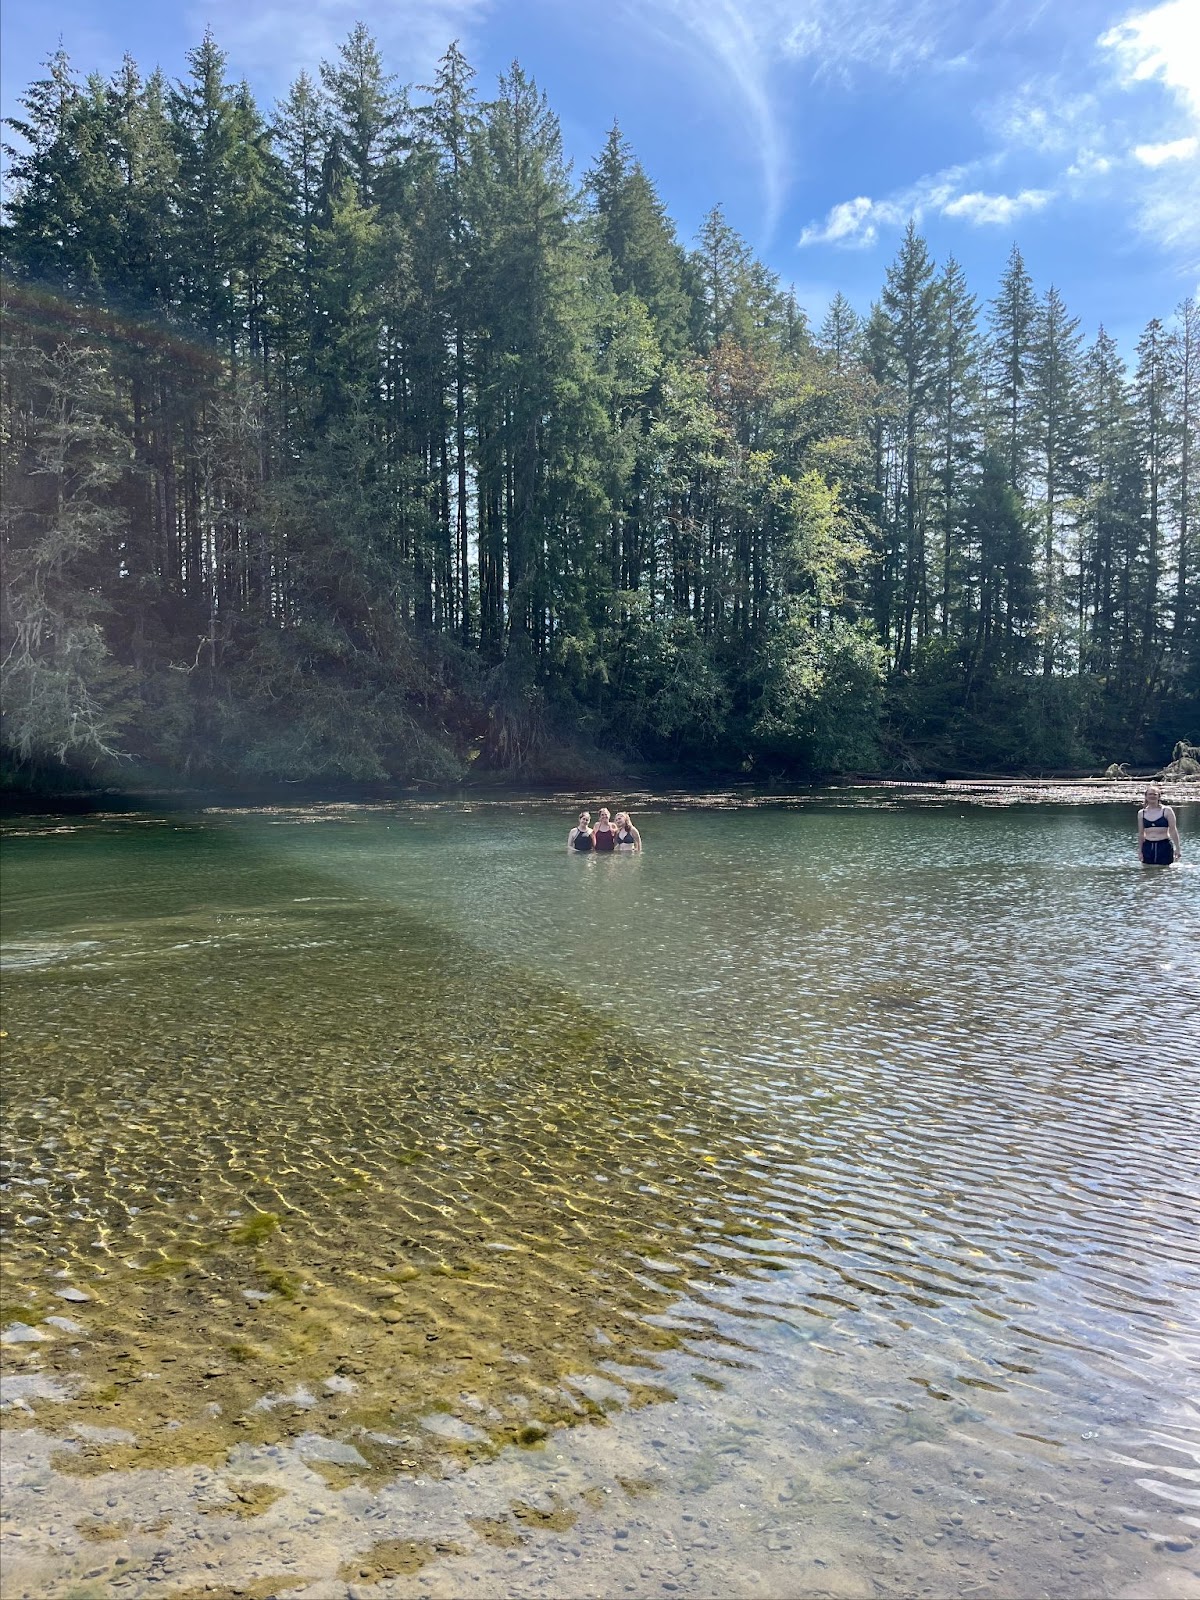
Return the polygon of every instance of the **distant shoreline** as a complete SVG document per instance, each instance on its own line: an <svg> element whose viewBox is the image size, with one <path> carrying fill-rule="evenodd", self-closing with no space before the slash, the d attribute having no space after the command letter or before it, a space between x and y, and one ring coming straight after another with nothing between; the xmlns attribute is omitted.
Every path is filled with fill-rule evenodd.
<svg viewBox="0 0 1200 1600"><path fill-rule="evenodd" d="M1155 778L1185 803L1200 801L1200 777L1165 778L1152 770L1112 777L1077 771L1036 774L993 773L921 775L873 774L825 774L804 778L757 781L740 774L624 770L584 779L520 781L514 774L500 773L450 786L349 783L276 782L261 784L151 784L0 788L0 816L39 815L89 815L127 811L185 812L332 805L388 805L408 802L441 803L561 799L565 806L589 797L617 797L634 805L657 801L674 805L722 796L765 804L809 794L887 789L927 795L981 796L991 792L1050 799L1088 798L1124 801L1139 796L1144 785Z"/></svg>

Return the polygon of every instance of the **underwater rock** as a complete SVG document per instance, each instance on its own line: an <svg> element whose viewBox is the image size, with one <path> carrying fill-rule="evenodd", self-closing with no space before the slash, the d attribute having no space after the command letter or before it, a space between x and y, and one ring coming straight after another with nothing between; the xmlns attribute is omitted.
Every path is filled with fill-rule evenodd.
<svg viewBox="0 0 1200 1600"><path fill-rule="evenodd" d="M294 1448L303 1460L366 1468L370 1465L355 1447L345 1442L331 1439L315 1433L307 1433L295 1439Z"/></svg>
<svg viewBox="0 0 1200 1600"><path fill-rule="evenodd" d="M298 1385L291 1393L274 1392L262 1396L254 1402L252 1409L256 1411L269 1411L290 1405L302 1409L312 1408L318 1403L317 1397L302 1385ZM324 1386L329 1389L329 1379Z"/></svg>
<svg viewBox="0 0 1200 1600"><path fill-rule="evenodd" d="M36 1328L19 1321L11 1324L0 1332L0 1345L12 1345L47 1341L51 1336Z"/></svg>
<svg viewBox="0 0 1200 1600"><path fill-rule="evenodd" d="M49 1376L40 1373L0 1374L0 1409L15 1407L26 1410L32 1409L28 1403L32 1400L44 1400L60 1403L73 1399L73 1391Z"/></svg>

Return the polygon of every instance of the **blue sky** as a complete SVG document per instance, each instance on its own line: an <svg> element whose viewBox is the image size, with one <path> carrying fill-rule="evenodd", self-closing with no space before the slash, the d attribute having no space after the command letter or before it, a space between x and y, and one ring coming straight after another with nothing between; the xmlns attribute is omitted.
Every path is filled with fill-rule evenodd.
<svg viewBox="0 0 1200 1600"><path fill-rule="evenodd" d="M267 106L301 67L314 67L361 18L378 36L389 65L402 81L426 81L438 53L456 36L478 69L482 93L514 56L535 75L561 119L567 151L584 170L615 116L660 189L686 240L715 201L818 319L838 287L864 311L877 292L908 215L916 215L939 260L955 253L985 301L1016 239L1040 289L1056 283L1089 335L1102 320L1128 350L1150 315L1165 315L1200 286L1200 0L1160 0L1132 6L1111 0L295 0L182 0L62 0L52 8L32 0L7 0L4 10L2 86L5 112L60 38L80 70L113 70L124 51L175 76L207 23L229 54L231 75L247 78Z"/></svg>

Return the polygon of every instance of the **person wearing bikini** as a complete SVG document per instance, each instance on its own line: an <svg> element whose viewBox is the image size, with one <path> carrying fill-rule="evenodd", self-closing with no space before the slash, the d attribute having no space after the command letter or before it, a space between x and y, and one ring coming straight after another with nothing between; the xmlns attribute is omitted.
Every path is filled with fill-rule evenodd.
<svg viewBox="0 0 1200 1600"><path fill-rule="evenodd" d="M640 833L634 825L627 812L619 812L616 818L616 852L621 853L640 853L642 846Z"/></svg>
<svg viewBox="0 0 1200 1600"><path fill-rule="evenodd" d="M1181 844L1175 812L1171 806L1162 806L1160 789L1153 784L1146 789L1144 805L1138 812L1138 853L1142 863L1152 865L1170 865L1175 859L1181 859Z"/></svg>

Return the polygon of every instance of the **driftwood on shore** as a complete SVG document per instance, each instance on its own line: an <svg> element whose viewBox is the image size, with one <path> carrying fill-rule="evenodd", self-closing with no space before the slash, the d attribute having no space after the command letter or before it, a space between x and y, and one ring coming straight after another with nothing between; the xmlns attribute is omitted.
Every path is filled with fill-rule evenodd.
<svg viewBox="0 0 1200 1600"><path fill-rule="evenodd" d="M1174 747L1172 761L1164 767L1159 775L1160 778L1173 781L1200 778L1200 747L1180 739Z"/></svg>

